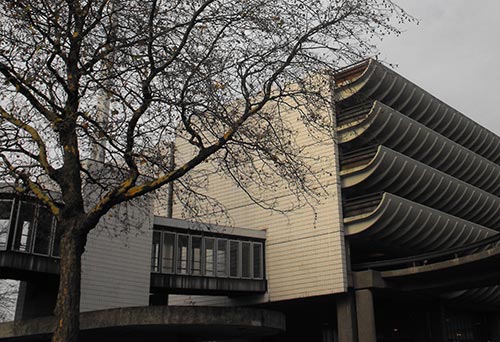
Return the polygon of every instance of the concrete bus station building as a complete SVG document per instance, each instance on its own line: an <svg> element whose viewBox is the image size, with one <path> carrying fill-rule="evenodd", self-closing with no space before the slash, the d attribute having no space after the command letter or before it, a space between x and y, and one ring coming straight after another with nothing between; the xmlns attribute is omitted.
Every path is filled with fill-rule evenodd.
<svg viewBox="0 0 500 342"><path fill-rule="evenodd" d="M89 237L83 258L81 312L82 340L109 341L171 340L176 341L296 341L349 342L399 341L472 342L500 341L500 266L500 244L500 138L379 62L369 59L342 69L333 74L332 104L323 111L331 117L331 135L322 139L312 137L292 112L290 122L297 134L295 138L312 162L311 168L328 195L317 204L300 206L284 215L259 207L222 175L211 173L206 192L225 205L233 223L226 227L214 213L194 220L180 219L184 208L174 204L172 217L166 217L162 207L145 198L142 203L126 203L99 224ZM30 196L17 196L5 184L0 192L0 278L22 280L14 322L0 324L0 341L41 341L49 339L55 321L51 317L58 285L58 227L48 211ZM262 195L284 206L294 201L284 185L278 182L275 191ZM123 229L123 218L135 229ZM181 163L188 149L175 158Z"/></svg>

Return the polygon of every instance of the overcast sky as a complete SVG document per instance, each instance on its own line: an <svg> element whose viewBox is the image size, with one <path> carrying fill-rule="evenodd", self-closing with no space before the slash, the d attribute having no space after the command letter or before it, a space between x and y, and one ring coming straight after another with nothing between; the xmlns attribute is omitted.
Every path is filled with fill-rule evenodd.
<svg viewBox="0 0 500 342"><path fill-rule="evenodd" d="M500 96L500 0L395 0L408 12L421 20L419 25L408 25L403 28L407 31L401 36L389 38L379 44L382 59L398 65L396 71L443 101L500 136L500 111L498 107Z"/></svg>

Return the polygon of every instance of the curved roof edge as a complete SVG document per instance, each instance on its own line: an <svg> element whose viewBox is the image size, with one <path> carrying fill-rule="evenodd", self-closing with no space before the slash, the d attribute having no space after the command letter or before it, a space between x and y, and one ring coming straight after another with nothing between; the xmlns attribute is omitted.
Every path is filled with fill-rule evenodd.
<svg viewBox="0 0 500 342"><path fill-rule="evenodd" d="M334 97L340 104L350 105L358 102L360 98L364 99L369 98L380 101L458 143L495 163L500 165L500 137L443 102L389 68L374 60L369 60L346 68L333 74L333 78L342 77L341 81L337 82Z"/></svg>
<svg viewBox="0 0 500 342"><path fill-rule="evenodd" d="M481 156L471 151L387 106L375 100L370 112L349 124L339 128L338 135L339 143L356 143L357 141L361 144L374 140L381 144L441 171L500 197L500 166Z"/></svg>
<svg viewBox="0 0 500 342"><path fill-rule="evenodd" d="M499 310L500 305L500 285L493 286L455 291L441 296L454 304L459 305L475 305L473 306L481 305L482 308L493 309Z"/></svg>
<svg viewBox="0 0 500 342"><path fill-rule="evenodd" d="M370 244L374 244L391 249L404 249L410 252L426 252L454 246L459 246L478 241L497 233L496 231L445 213L400 197L390 193L384 192L381 200L378 206L368 214L345 218L344 222L345 234L355 245L357 241L369 241Z"/></svg>
<svg viewBox="0 0 500 342"><path fill-rule="evenodd" d="M500 198L420 162L414 160L400 153L394 151L384 146L379 146L375 156L362 168L356 168L351 171L344 170L341 178L342 188L355 188L370 192L386 191L416 202L495 230L500 230Z"/></svg>

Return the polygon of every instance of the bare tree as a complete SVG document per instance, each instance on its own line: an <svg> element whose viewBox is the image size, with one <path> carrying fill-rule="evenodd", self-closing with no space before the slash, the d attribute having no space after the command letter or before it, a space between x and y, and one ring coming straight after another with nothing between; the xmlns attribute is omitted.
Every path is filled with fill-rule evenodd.
<svg viewBox="0 0 500 342"><path fill-rule="evenodd" d="M11 280L0 280L0 322L8 321L13 319L13 315L17 298L18 288L18 282Z"/></svg>
<svg viewBox="0 0 500 342"><path fill-rule="evenodd" d="M290 138L294 134L281 123L280 108L292 106L301 107L301 117L313 128L321 126L314 117L317 106L324 102L320 89L328 84L317 85L316 75L361 57L376 53L372 38L399 33L397 21L413 21L399 6L388 0L309 0L248 0L102 1L4 0L1 7L0 50L0 156L2 177L17 185L18 191L29 191L45 204L57 218L62 229L60 284L55 312L58 322L53 341L75 341L78 337L81 257L89 233L109 210L120 203L142 196L176 180L182 180L187 173L209 157L237 180L242 176L237 167L258 160L286 181L297 195L308 191L310 182L307 161L300 158L300 150ZM196 156L172 169L168 146L176 139L182 139L197 148ZM114 169L112 176L96 176L86 159L94 157ZM83 189L88 184L101 190L89 204Z"/></svg>

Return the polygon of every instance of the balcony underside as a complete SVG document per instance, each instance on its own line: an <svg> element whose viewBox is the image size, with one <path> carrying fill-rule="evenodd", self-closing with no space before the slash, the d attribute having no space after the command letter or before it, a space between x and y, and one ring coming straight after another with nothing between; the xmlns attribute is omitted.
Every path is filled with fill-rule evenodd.
<svg viewBox="0 0 500 342"><path fill-rule="evenodd" d="M500 166L437 133L425 126L376 101L369 109L361 109L361 115L351 117L352 121L339 127L338 139L341 144L364 146L374 141L405 155L490 193L500 197ZM352 152L342 157L342 164L348 168L353 166L358 159L354 158Z"/></svg>
<svg viewBox="0 0 500 342"><path fill-rule="evenodd" d="M472 222L500 231L500 198L417 161L383 146L379 146L374 155L363 164L342 171L342 185L345 194L354 193L368 193L385 191L463 219Z"/></svg>
<svg viewBox="0 0 500 342"><path fill-rule="evenodd" d="M394 255L408 255L439 250L451 247L464 245L481 240L497 233L496 231L442 212L437 210L411 201L389 193L384 192L380 197L371 197L346 203L345 210L344 226L346 235L354 248L361 250L368 254L372 251L389 251Z"/></svg>

